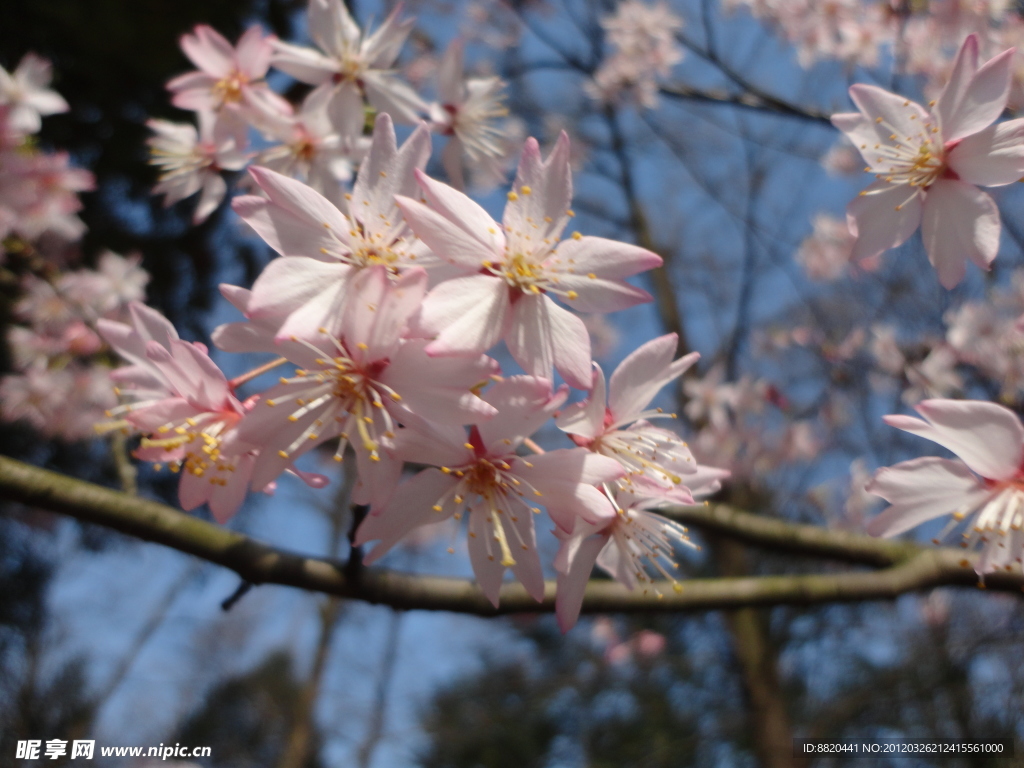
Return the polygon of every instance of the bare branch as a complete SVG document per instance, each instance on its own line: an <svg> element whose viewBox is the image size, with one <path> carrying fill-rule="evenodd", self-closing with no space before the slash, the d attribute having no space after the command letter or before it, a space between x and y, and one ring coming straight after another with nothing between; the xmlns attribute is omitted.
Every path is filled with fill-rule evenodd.
<svg viewBox="0 0 1024 768"><path fill-rule="evenodd" d="M271 547L246 536L190 516L159 503L135 497L0 456L0 491L6 499L65 514L173 548L228 568L253 584L279 584L405 609L440 610L481 615L552 612L555 606L555 583L546 583L544 599L538 603L517 583L502 587L500 608L493 607L473 581L398 573L380 569L366 569L355 583L346 577L341 561L307 557ZM978 581L970 562L957 550L919 548L916 554L883 571L687 580L675 591L669 583L655 583L648 591L630 591L611 581L593 581L588 585L582 611L589 613L644 612L691 612L754 606L805 605L885 599L938 586L973 586ZM842 552L845 534L823 531L817 540L801 525L789 539L792 547L811 537L814 548L833 553ZM747 535L765 543L773 537L783 540L782 530L769 525L789 525L775 521L757 529L747 515L732 518ZM999 573L986 576L986 586L991 590L1020 593L1024 583L1022 574ZM710 513L708 523L726 527L726 514ZM867 542L856 541L853 549L868 546ZM881 548L893 546L888 542L873 542Z"/></svg>

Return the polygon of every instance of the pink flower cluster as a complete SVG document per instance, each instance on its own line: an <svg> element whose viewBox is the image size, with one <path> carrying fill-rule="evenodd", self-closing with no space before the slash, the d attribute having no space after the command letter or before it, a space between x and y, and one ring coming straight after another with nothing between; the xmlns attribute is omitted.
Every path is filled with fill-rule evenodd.
<svg viewBox="0 0 1024 768"><path fill-rule="evenodd" d="M807 68L822 60L834 60L869 68L878 66L883 50L891 53L903 73L925 76L927 93L937 94L948 81L956 52L969 35L978 35L984 51L991 55L1018 44L1024 31L1024 21L1008 0L932 0L926 3L901 0L725 0L727 11L745 7L755 16L770 24L795 46L799 63ZM1016 64L1014 92L1020 94L1024 65L1024 59ZM1020 103L1019 96L1011 100L1015 109Z"/></svg>
<svg viewBox="0 0 1024 768"><path fill-rule="evenodd" d="M82 208L77 193L93 189L93 177L88 172L70 167L67 153L46 153L33 148L29 138L41 128L41 116L65 112L69 107L61 96L48 88L51 78L50 63L33 54L27 54L12 74L0 67L0 264L7 250L25 248L30 243L52 261L68 260L68 245L81 237L85 228L76 213Z"/></svg>
<svg viewBox="0 0 1024 768"><path fill-rule="evenodd" d="M413 124L430 116L429 127L452 138L444 162L452 183L462 185L463 154L475 165L490 163L503 166L510 154L502 95L504 84L499 78L465 78L461 41L455 41L440 67L437 103L429 103L396 73L394 66L412 26L412 20L400 20L398 7L372 34L360 29L341 0L310 0L309 25L315 49L284 42L252 26L234 46L210 26L200 25L181 39L181 48L197 69L174 78L167 84L176 106L196 112L196 125L151 119L151 163L160 169L159 183L154 189L169 206L199 193L193 219L198 225L218 207L228 191L224 173L241 171L250 163L300 180L343 208L343 193L370 144L363 135L367 109L390 115L396 121ZM293 105L269 87L266 78L272 67L314 87L299 105Z"/></svg>
<svg viewBox="0 0 1024 768"><path fill-rule="evenodd" d="M141 268L137 257L126 258L108 251L99 258L96 269L80 269L61 273L53 272L46 278L28 274L23 281L23 297L15 304L15 317L25 325L11 325L7 339L17 373L0 378L0 412L6 421L25 419L46 436L68 440L80 440L96 435L95 426L116 403L116 397L110 386L107 347L96 331L98 320L123 315L129 302L141 300L150 275Z"/></svg>
<svg viewBox="0 0 1024 768"><path fill-rule="evenodd" d="M658 101L658 80L670 76L673 66L683 59L682 49L675 36L683 26L683 22L663 0L652 5L642 0L622 0L614 12L600 20L613 53L602 61L591 82L587 83L587 92L594 98L603 102L613 102L626 99L645 108L656 108Z"/></svg>
<svg viewBox="0 0 1024 768"><path fill-rule="evenodd" d="M135 303L130 324L102 321L100 333L131 365L113 373L125 401L117 423L144 434L137 456L181 471L180 502L189 510L205 502L222 522L236 511L248 490L268 490L303 455L329 441L338 462L351 450L358 478L354 499L371 507L355 543L379 542L366 559L372 563L420 526L467 517L469 556L482 589L496 605L507 568L540 600L544 583L533 518L545 509L563 543L554 565L560 576L558 613L564 629L573 624L594 562L630 587L652 584L648 566L670 578L674 545L688 543L684 529L653 511L663 504L693 504L694 496L714 491L727 472L699 466L679 436L650 422L664 414L646 407L664 385L679 377L697 358L696 353L673 362L677 339L671 334L645 344L623 362L608 381L591 360L589 332L575 311L603 313L651 300L625 279L662 263L657 255L632 245L564 231L573 217L569 138L563 133L545 160L535 139L527 141L500 223L458 190L424 174L431 138L422 124L399 147L390 116L381 113L352 188L337 205L310 185L260 166L250 172L261 194L236 197L233 209L279 254L249 289L224 285L223 293L246 317L217 329L213 341L225 351L276 354L278 359L253 373L288 364L277 386L243 400L234 393L252 375L228 382L201 345L184 343L158 314ZM529 438L554 416L576 446L544 452ZM487 353L502 340L525 374L504 376ZM589 392L587 399L565 408L570 386ZM405 463L428 467L402 483ZM568 385L553 387L556 370Z"/></svg>
<svg viewBox="0 0 1024 768"><path fill-rule="evenodd" d="M129 302L143 299L143 289L149 278L136 257L125 258L109 251L100 256L94 269L64 269L79 258L77 243L86 229L76 214L82 207L77 193L93 189L93 177L89 172L71 167L67 153L46 153L35 146L31 136L41 128L41 117L69 109L63 98L48 88L51 77L49 62L28 53L12 74L0 68L0 258L13 273L21 276L21 295L14 305L15 324L10 327L6 339L15 372L0 379L0 417L7 421L25 420L48 437L77 441L95 435L94 426L116 401L109 383L106 347L95 328L99 318L120 316Z"/></svg>

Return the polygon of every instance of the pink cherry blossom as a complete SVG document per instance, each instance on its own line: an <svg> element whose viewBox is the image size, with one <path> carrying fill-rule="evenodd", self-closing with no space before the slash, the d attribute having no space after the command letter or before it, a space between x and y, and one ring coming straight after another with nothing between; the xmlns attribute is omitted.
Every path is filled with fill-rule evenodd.
<svg viewBox="0 0 1024 768"><path fill-rule="evenodd" d="M665 489L684 483L687 475L696 471L696 463L687 445L674 432L653 426L647 419L671 417L660 409L645 409L664 386L676 379L699 359L699 353L691 353L676 361L672 360L678 341L676 334L667 334L644 344L626 358L612 375L606 401L606 381L600 366L594 365L593 387L587 399L566 409L557 419L558 426L570 436L576 444L620 461L629 473L629 479L643 477Z"/></svg>
<svg viewBox="0 0 1024 768"><path fill-rule="evenodd" d="M924 420L902 415L885 416L887 424L936 442L957 455L957 460L929 457L916 459L878 470L866 489L892 505L868 523L867 532L877 536L894 536L932 519L951 513L952 519L937 539L937 543L956 528L963 527L962 544L967 547L980 545L983 551L975 570L980 574L1019 565L1024 554L1024 429L1015 413L1002 406L985 401L925 400L915 407Z"/></svg>
<svg viewBox="0 0 1024 768"><path fill-rule="evenodd" d="M27 240L36 240L45 234L53 234L69 242L79 239L85 233L85 224L75 215L82 207L77 193L94 189L94 177L89 171L72 167L68 153L49 153L22 150L4 153L0 165L0 234L4 237L12 233Z"/></svg>
<svg viewBox="0 0 1024 768"><path fill-rule="evenodd" d="M570 239L559 242L562 231L574 213L571 209L572 188L568 136L563 132L547 161L543 161L535 138L527 141L500 225L466 195L419 172L418 177L428 204L401 195L397 200L411 228L437 256L462 268L465 276L445 281L431 292L424 305L421 322L425 333L437 335L427 348L429 354L454 355L485 351L504 338L514 359L530 374L550 379L554 367L573 388L590 389L591 383L590 339L582 319L552 301L554 295L581 312L609 312L651 300L650 294L627 283L625 278L662 264L660 256L639 247L575 233Z"/></svg>
<svg viewBox="0 0 1024 768"><path fill-rule="evenodd" d="M54 418L69 398L74 385L73 377L69 370L50 370L43 365L32 367L22 373L0 377L0 412L6 421L15 421L23 419L45 434L56 436L60 431L54 427Z"/></svg>
<svg viewBox="0 0 1024 768"><path fill-rule="evenodd" d="M355 450L361 485L359 503L380 502L389 495L402 467L392 457L397 424L425 418L447 424L466 424L490 418L496 410L474 394L471 389L497 372L496 364L484 355L434 360L423 353L424 341L402 339L410 316L418 309L426 290L426 273L412 268L393 280L383 265L364 270L353 280L353 299L346 306L340 337L325 328L319 333L308 331L279 345L278 352L302 368L263 395L258 405L240 426L240 439L262 450L253 473L254 489L270 483L297 457L327 440L341 437L334 459L341 461L347 444Z"/></svg>
<svg viewBox="0 0 1024 768"><path fill-rule="evenodd" d="M123 257L111 251L105 251L98 259L96 270L82 270L66 273L58 282L59 291L84 310L87 317L91 319L107 316L132 302L143 301L150 275L141 265L141 257L137 255Z"/></svg>
<svg viewBox="0 0 1024 768"><path fill-rule="evenodd" d="M239 40L237 47L233 47L221 34L207 25L199 24L192 33L183 35L180 41L182 49L198 70L174 77L166 86L173 94L172 103L178 107L199 112L219 112L225 109L244 110L258 122L261 116L291 111L288 102L270 90L264 79L269 68L275 36L265 36L258 26L250 27Z"/></svg>
<svg viewBox="0 0 1024 768"><path fill-rule="evenodd" d="M855 237L850 233L847 221L825 214L816 214L813 220L813 232L801 244L794 259L802 266L809 279L823 281L836 280L846 272L849 265Z"/></svg>
<svg viewBox="0 0 1024 768"><path fill-rule="evenodd" d="M155 119L147 120L147 125L156 135L148 140L151 152L151 164L160 168L159 182L153 189L153 194L163 194L167 207L200 191L199 201L193 216L193 223L198 224L205 220L217 207L226 194L227 186L221 175L221 170L240 170L249 158L242 150L238 137L222 122L216 122L210 113L203 112L198 115L200 128L187 124Z"/></svg>
<svg viewBox="0 0 1024 768"><path fill-rule="evenodd" d="M978 37L971 34L960 48L948 86L928 108L877 87L857 84L850 88L850 96L861 112L835 115L831 121L852 139L878 180L847 208L850 229L857 239L851 256L855 261L870 259L900 244L921 226L925 247L942 285L950 289L963 279L967 258L986 270L999 251L1000 217L994 200L975 185L998 186L1012 183L1024 175L1024 119L994 124L1006 107L1013 50L1008 50L979 66Z"/></svg>
<svg viewBox="0 0 1024 768"><path fill-rule="evenodd" d="M47 88L52 78L50 62L32 53L24 55L14 73L9 73L0 66L0 105L7 108L6 123L9 128L21 134L34 134L41 128L41 116L66 112L69 108L67 102L56 92Z"/></svg>
<svg viewBox="0 0 1024 768"><path fill-rule="evenodd" d="M673 66L683 59L682 47L675 38L684 23L665 1L651 4L637 0L625 0L619 2L614 13L600 20L613 51L601 64L594 74L594 79L585 86L589 95L601 101L614 102L626 94L632 101L646 108L656 108L658 100L658 78L670 76Z"/></svg>
<svg viewBox="0 0 1024 768"><path fill-rule="evenodd" d="M693 499L688 492L678 488L668 493L658 484L642 477L626 488L620 488L615 496L617 515L593 522L577 517L572 530L555 529L561 545L555 560L555 568L558 573L556 604L556 615L561 629L564 633L574 626L581 608L586 586L595 563L629 589L634 590L639 581L645 592L652 587L656 594L660 594L646 568L651 566L678 591L683 589L669 569L678 567L672 556L677 544L697 548L689 539L685 527L650 510L666 504L694 504Z"/></svg>
<svg viewBox="0 0 1024 768"><path fill-rule="evenodd" d="M310 187L265 169L254 168L249 171L268 197L245 196L234 199L233 208L268 244L284 257L271 262L254 284L247 311L253 319L278 320L278 337L284 339L323 327L339 332L336 326L343 314L351 280L363 269L376 265L386 266L393 274L417 265L432 267L429 250L411 234L394 202L396 193L410 193L416 188L413 171L426 165L430 149L429 131L422 125L398 149L392 121L386 114L377 118L371 148L361 167L352 192L348 216Z"/></svg>
<svg viewBox="0 0 1024 768"><path fill-rule="evenodd" d="M413 20L398 21L402 9L399 3L376 32L366 36L352 18L342 0L310 0L308 11L308 30L319 51L279 41L274 42L273 66L306 83L317 86L317 98L330 103L330 109L339 117L356 110L361 113L364 96L379 113L386 113L399 122L414 123L426 112L426 105L410 86L400 80L393 69L402 47L412 28Z"/></svg>
<svg viewBox="0 0 1024 768"><path fill-rule="evenodd" d="M298 114L282 113L264 119L261 129L266 136L279 142L261 151L254 161L255 164L304 182L336 204L341 202L343 190L342 184L351 181L354 166L366 153L371 141L363 137L364 118L360 110L346 116L345 122L340 124L333 120L325 105L317 102L315 98L307 97Z"/></svg>
<svg viewBox="0 0 1024 768"><path fill-rule="evenodd" d="M208 356L205 346L180 340L172 325L159 313L137 302L130 305L131 325L100 319L99 332L129 365L112 372L111 378L119 384L119 392L129 403L110 410L107 416L124 418L104 426L111 429L127 425L145 434L136 457L159 464L169 463L173 471L180 472L179 501L186 511L207 503L219 522L225 522L238 510L246 495L256 454L236 441L236 428L248 409L234 395L224 375Z"/></svg>
<svg viewBox="0 0 1024 768"><path fill-rule="evenodd" d="M456 187L463 188L463 153L471 166L505 158L506 133L498 119L508 116L508 111L504 105L505 82L496 76L465 79L463 57L463 40L457 39L450 44L441 61L438 74L438 102L431 104L429 110L432 128L442 134L451 137L442 157L446 173Z"/></svg>
<svg viewBox="0 0 1024 768"><path fill-rule="evenodd" d="M926 398L941 398L963 390L964 383L956 368L958 362L956 354L952 348L941 344L934 347L921 362L906 365L904 372L910 387L903 392L902 398L904 402L911 405Z"/></svg>
<svg viewBox="0 0 1024 768"><path fill-rule="evenodd" d="M537 551L533 518L542 503L559 526L570 526L576 518L594 523L615 516L610 502L594 485L619 479L624 472L616 461L579 449L562 449L526 458L515 453L518 446L548 419L567 397L566 386L552 394L550 381L528 376L513 376L484 391L483 399L498 411L493 419L471 428L468 437L464 429L415 424L398 435L397 454L405 460L432 466L401 485L386 504L372 510L357 532L356 544L381 540L365 561L377 561L412 529L451 518L460 520L466 511L469 516L469 554L480 588L496 607L504 571L510 567L532 596L541 601L544 594L544 582Z"/></svg>

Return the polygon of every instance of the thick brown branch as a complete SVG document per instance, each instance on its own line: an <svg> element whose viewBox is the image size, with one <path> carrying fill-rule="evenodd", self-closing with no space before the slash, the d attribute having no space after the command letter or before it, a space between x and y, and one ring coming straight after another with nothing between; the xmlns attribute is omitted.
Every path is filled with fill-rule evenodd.
<svg viewBox="0 0 1024 768"><path fill-rule="evenodd" d="M405 609L442 610L482 615L548 612L554 610L555 584L547 583L543 602L535 602L519 584L507 584L502 590L500 607L495 610L472 581L397 573L379 569L366 569L355 584L345 577L341 562L307 557L274 548L245 536L190 516L162 504L131 496L0 456L0 492L5 500L18 501L113 529L144 540L159 543L228 568L254 584L279 584ZM961 565L962 552L946 549L922 549L902 563L880 571L687 580L677 592L667 584L656 584L657 590L630 592L614 582L594 581L588 586L583 611L590 613L639 612L686 612L781 604L804 605L894 598L905 593L940 586L973 586L978 580L970 566ZM988 589L1020 593L1024 581L1020 574L999 573L985 578ZM750 523L745 517L736 518L742 523Z"/></svg>

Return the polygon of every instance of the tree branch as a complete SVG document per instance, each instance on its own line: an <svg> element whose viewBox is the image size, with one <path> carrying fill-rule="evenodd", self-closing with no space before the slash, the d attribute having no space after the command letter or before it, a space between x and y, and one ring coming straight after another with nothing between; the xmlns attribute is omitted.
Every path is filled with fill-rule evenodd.
<svg viewBox="0 0 1024 768"><path fill-rule="evenodd" d="M686 525L694 526L763 548L879 567L898 565L929 549L908 541L878 539L845 531L831 530L818 526L796 524L773 518L740 511L726 505L695 507L674 507L659 509L662 514Z"/></svg>
<svg viewBox="0 0 1024 768"><path fill-rule="evenodd" d="M554 608L555 583L547 582L543 602L535 602L518 583L502 587L500 608L493 608L473 581L398 573L382 569L366 569L356 584L346 578L342 561L307 557L281 550L153 501L138 498L0 456L0 491L5 500L16 501L64 514L173 548L227 568L253 584L280 584L405 609L441 610L481 615L552 612ZM656 583L650 591L630 591L611 581L592 581L587 588L583 611L589 613L644 612L692 612L753 606L806 605L896 598L900 594L942 586L974 586L978 580L963 551L917 547L913 554L899 556L894 548L909 546L822 530L813 534L808 526L797 526L720 508L693 513L690 522L716 526L724 533L734 524L741 539L838 557L846 551L857 554L848 558L862 563L871 542L898 564L883 570L796 575L686 580L677 592L667 583ZM987 589L1021 593L1024 575L1005 573L986 576ZM677 515L681 520L692 513L684 509ZM876 562L888 562L881 554Z"/></svg>
<svg viewBox="0 0 1024 768"><path fill-rule="evenodd" d="M757 90L748 84L743 83L744 91L737 93L732 93L720 90L696 88L686 84L676 83L663 85L658 89L662 95L677 100L736 107L759 112L771 112L782 116L793 117L823 125L831 126L831 116L813 109L796 106Z"/></svg>

